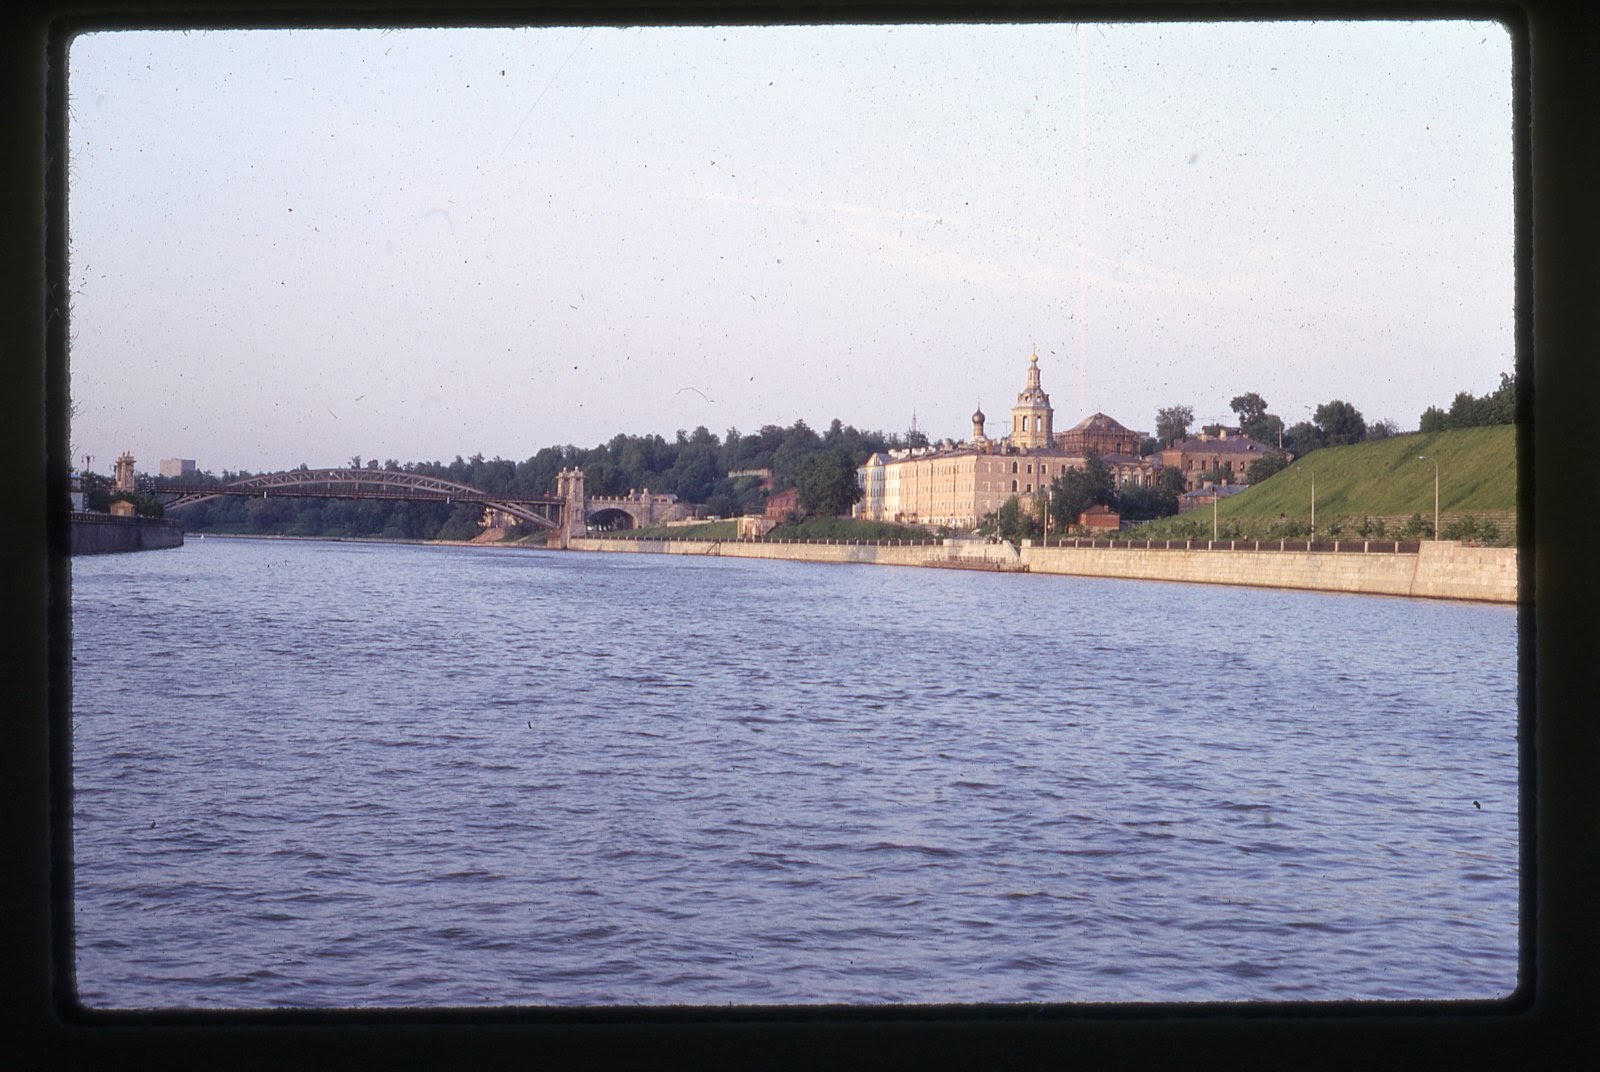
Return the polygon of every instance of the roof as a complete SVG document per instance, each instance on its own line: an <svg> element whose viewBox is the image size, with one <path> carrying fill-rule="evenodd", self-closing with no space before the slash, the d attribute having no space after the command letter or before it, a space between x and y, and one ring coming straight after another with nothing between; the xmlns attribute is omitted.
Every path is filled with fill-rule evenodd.
<svg viewBox="0 0 1600 1072"><path fill-rule="evenodd" d="M1112 418L1102 412L1096 412L1068 430L1073 432L1094 430L1099 431L1120 432L1132 434L1130 430Z"/></svg>
<svg viewBox="0 0 1600 1072"><path fill-rule="evenodd" d="M1277 448L1259 442L1244 436L1231 435L1226 438L1185 439L1174 442L1167 450L1175 450L1187 453L1247 454L1265 455L1276 452Z"/></svg>

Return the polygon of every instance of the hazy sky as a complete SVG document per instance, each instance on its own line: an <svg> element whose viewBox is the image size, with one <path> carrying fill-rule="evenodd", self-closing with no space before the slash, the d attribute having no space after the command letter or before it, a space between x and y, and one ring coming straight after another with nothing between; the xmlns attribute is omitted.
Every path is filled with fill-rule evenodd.
<svg viewBox="0 0 1600 1072"><path fill-rule="evenodd" d="M1514 362L1511 39L1495 22L950 27L150 32L89 33L72 43L69 75L73 453L103 473L127 449L151 472L161 457L191 457L211 471L342 465L352 456L440 461L477 452L522 460L548 444L594 445L615 435L843 420L858 427L964 438L979 402L1002 433L1034 347L1062 429L1097 410L1149 432L1158 406L1188 403L1199 418L1228 415L1230 398L1254 389L1291 425L1332 397L1413 430L1424 407L1491 390Z"/></svg>

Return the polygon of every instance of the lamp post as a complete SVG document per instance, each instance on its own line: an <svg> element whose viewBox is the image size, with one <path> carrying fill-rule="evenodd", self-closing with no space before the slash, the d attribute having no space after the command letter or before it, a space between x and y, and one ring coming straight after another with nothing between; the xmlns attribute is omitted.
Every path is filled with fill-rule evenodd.
<svg viewBox="0 0 1600 1072"><path fill-rule="evenodd" d="M1314 471L1309 471L1311 479L1311 499L1310 536L1313 541L1315 537L1315 475Z"/></svg>
<svg viewBox="0 0 1600 1072"><path fill-rule="evenodd" d="M1220 497L1220 485L1213 484L1213 543L1217 542L1218 538L1218 504Z"/></svg>
<svg viewBox="0 0 1600 1072"><path fill-rule="evenodd" d="M1440 539L1439 518L1439 466L1437 460L1426 456L1418 456L1418 460L1429 460L1435 468L1435 488L1434 537L1436 541Z"/></svg>
<svg viewBox="0 0 1600 1072"><path fill-rule="evenodd" d="M1053 504L1053 487L1049 487L1046 493L1046 508L1044 518L1044 528L1043 539L1044 547L1048 548L1049 527L1050 523Z"/></svg>

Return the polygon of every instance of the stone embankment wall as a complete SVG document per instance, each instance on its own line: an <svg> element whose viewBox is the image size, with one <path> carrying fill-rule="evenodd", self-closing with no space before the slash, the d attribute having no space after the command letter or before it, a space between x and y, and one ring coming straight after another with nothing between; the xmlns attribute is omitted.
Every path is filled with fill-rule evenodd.
<svg viewBox="0 0 1600 1072"><path fill-rule="evenodd" d="M1121 547L1048 548L1024 546L1020 555L1031 572L1374 594L1516 603L1518 591L1517 549L1470 547L1454 541L1423 541L1414 553L1215 549L1198 540L1195 549L1148 549Z"/></svg>
<svg viewBox="0 0 1600 1072"><path fill-rule="evenodd" d="M74 555L125 552L178 547L184 543L183 529L178 521L166 518L132 517L119 517L107 514L73 513L70 519L70 553Z"/></svg>
<svg viewBox="0 0 1600 1072"><path fill-rule="evenodd" d="M862 543L842 541L820 542L798 542L685 539L645 540L610 537L606 538L572 538L568 549L588 551L654 553L772 559L833 563L852 563L912 566L933 565L949 557L949 549L938 541L927 543Z"/></svg>
<svg viewBox="0 0 1600 1072"><path fill-rule="evenodd" d="M985 569L1069 575L1515 603L1518 595L1517 549L1471 547L1451 541L1424 542L1414 551L1245 550L1226 541L1214 546L1195 540L1191 547L1045 547L958 541L927 543L790 542L691 540L644 540L611 537L572 539L572 550L721 556L818 562Z"/></svg>

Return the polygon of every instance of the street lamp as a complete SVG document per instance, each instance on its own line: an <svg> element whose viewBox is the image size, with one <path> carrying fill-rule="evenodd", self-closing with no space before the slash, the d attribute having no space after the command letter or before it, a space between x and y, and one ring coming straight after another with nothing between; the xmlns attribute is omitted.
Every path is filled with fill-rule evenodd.
<svg viewBox="0 0 1600 1072"><path fill-rule="evenodd" d="M1048 548L1048 543L1049 527L1053 504L1053 486L1046 490L1047 502L1044 521L1043 543L1045 548Z"/></svg>
<svg viewBox="0 0 1600 1072"><path fill-rule="evenodd" d="M1311 503L1310 536L1314 541L1315 533L1315 472L1308 470L1311 478Z"/></svg>
<svg viewBox="0 0 1600 1072"><path fill-rule="evenodd" d="M1426 460L1431 461L1435 469L1435 495L1434 540L1440 540L1439 517L1439 466L1437 460L1426 456L1418 456L1418 460Z"/></svg>

